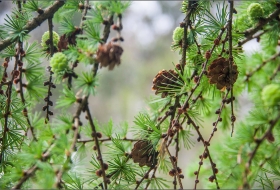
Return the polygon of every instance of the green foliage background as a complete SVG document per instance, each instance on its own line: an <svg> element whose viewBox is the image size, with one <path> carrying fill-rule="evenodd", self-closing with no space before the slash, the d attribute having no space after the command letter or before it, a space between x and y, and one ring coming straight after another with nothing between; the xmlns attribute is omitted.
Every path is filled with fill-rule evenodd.
<svg viewBox="0 0 280 190"><path fill-rule="evenodd" d="M0 67L1 89L1 111L0 115L1 127L1 188L66 188L73 189L96 188L124 189L129 188L152 188L156 189L185 187L206 188L277 188L279 183L279 102L273 102L272 106L266 106L263 101L262 90L268 84L279 84L279 55L278 51L279 29L279 1L274 0L262 1L263 16L255 20L248 16L247 7L256 1L245 1L237 4L234 11L231 3L203 1L193 2L183 1L176 15L181 12L187 15L184 22L191 23L191 28L185 31L187 35L179 42L168 43L166 36L172 41L172 34L161 37L149 47L143 47L143 52L139 52L133 47L138 45L125 41L123 47L125 52L122 57L123 62L120 66L109 72L104 68L93 74L98 63L95 57L99 44L108 41L103 37L104 19L114 14L114 24L118 23L122 17L126 18L126 11L131 3L123 1L110 1L90 2L91 6L85 20L81 20L81 16L85 13L81 7L89 2L76 0L68 1L53 15L54 29L61 35L71 36L77 25L83 26L83 33L77 36L77 44L63 51L69 61L69 67L53 74L53 82L49 78L50 72L45 70L44 61L48 66L51 53L40 47L40 43L29 40L30 36L24 26L43 9L56 3L30 0L24 4L20 1L15 1L15 7L4 18L4 23L0 28L0 42L7 38L14 42L3 50L0 54L9 64L8 77L5 76L5 65ZM203 74L207 67L203 64L214 62L219 55L228 58L233 57L233 61L238 67L238 79L232 89L218 90L215 85L210 85L207 77ZM170 95L162 98L161 94L148 98L145 110L142 102L137 102L133 94L150 93L153 76L163 68L167 70L173 67L179 78L172 87L166 88L159 86L160 92L166 92ZM141 167L131 159L135 141L144 140L149 142L149 155L153 160L152 167ZM248 54L242 50L243 40L255 38L249 35L250 31L260 25L257 31L263 32L258 37L261 50ZM11 85L17 77L9 72L18 68L10 69L15 60L18 64L23 61L23 68L19 68L21 80L17 85ZM250 111L243 116L240 112L244 94L252 104ZM66 81L61 81L65 73L72 74L74 71L77 76L70 89ZM45 119L46 112L42 112L41 108L45 105L47 101L47 115L51 121ZM80 66L74 70L69 69L77 59ZM201 142L197 159L194 146ZM193 158L193 162L185 164L185 157ZM121 35L126 38L126 29L125 24ZM121 116L109 120L114 112ZM194 177L191 186L185 179ZM135 115L133 123L130 115L134 112L140 112ZM108 40L120 33L114 32ZM172 176L172 169L179 172ZM172 156L176 156L177 162L173 161ZM233 14L233 22L228 21ZM126 47L132 47L130 51L126 51ZM186 66L181 62L186 58ZM234 94L235 101L229 99ZM219 37L219 46L215 42ZM180 69L176 66L181 61ZM172 54L164 53L173 50ZM128 101L117 101L122 98ZM199 84L193 79L198 78ZM215 110L221 109L221 114ZM232 118L238 118L235 123ZM181 172L176 167L183 168ZM127 86L120 85L126 82ZM184 42L188 45L185 49ZM22 91L18 96L17 91Z"/></svg>

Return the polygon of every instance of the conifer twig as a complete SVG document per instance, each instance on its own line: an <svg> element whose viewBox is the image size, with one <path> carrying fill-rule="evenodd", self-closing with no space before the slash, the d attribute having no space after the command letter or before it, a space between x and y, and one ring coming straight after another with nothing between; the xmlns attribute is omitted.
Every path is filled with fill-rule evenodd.
<svg viewBox="0 0 280 190"><path fill-rule="evenodd" d="M92 131L92 135L95 141L95 145L97 149L98 157L99 158L97 158L100 164L102 171L102 175L104 184L104 188L107 189L107 184L106 175L105 171L104 164L101 151L98 138L97 135L96 127L95 126L88 106L87 104L85 109L88 117L89 121Z"/></svg>
<svg viewBox="0 0 280 190"><path fill-rule="evenodd" d="M178 170L177 169L177 165L175 164L173 158L172 160L172 156L167 146L165 148L167 153L168 153L170 161L171 161L173 168L175 171L174 180L175 178L174 183L174 189L176 189L176 185L175 185L178 180L180 188L180 189L184 189L182 184L181 179L179 176Z"/></svg>
<svg viewBox="0 0 280 190"><path fill-rule="evenodd" d="M184 33L182 41L183 42L182 45L182 55L180 63L182 69L182 73L184 68L184 67L186 63L186 53L188 44L187 43L187 33L189 32L187 32L189 25L190 21L190 17L195 8L195 5L197 5L197 2L195 1L188 1L189 4L188 5L187 12L184 20L182 24L182 25L184 29Z"/></svg>
<svg viewBox="0 0 280 190"><path fill-rule="evenodd" d="M270 76L270 80L273 80L277 75L280 70L280 64L274 71L271 77Z"/></svg>
<svg viewBox="0 0 280 190"><path fill-rule="evenodd" d="M9 131L8 124L9 116L12 114L10 110L12 99L12 94L13 82L15 78L15 72L17 69L20 53L20 44L18 44L18 46L16 50L15 57L14 67L12 71L12 77L8 84L6 92L7 100L6 99L7 104L5 108L4 120L4 124L2 132L1 145L0 163L2 163L4 160L4 149L8 147L7 146L8 142L6 140L7 132Z"/></svg>
<svg viewBox="0 0 280 190"><path fill-rule="evenodd" d="M228 28L228 32L227 30L229 45L229 64L230 82L230 89L229 89L231 93L231 98L233 98L233 77L232 70L234 61L232 53L233 48L232 37L232 27L233 15L234 3L233 1L229 1L229 11ZM235 114L234 116L234 112L233 99L231 102L231 124L232 128L231 135L232 137L234 130L234 123L236 119Z"/></svg>
<svg viewBox="0 0 280 190"><path fill-rule="evenodd" d="M25 25L22 29L23 30L25 30L27 34L28 33L32 31L32 30L39 26L46 20L51 16L60 8L65 4L65 1L57 1L52 4L54 5L52 5L45 10L44 13L39 15ZM10 45L17 40L17 38L13 38L9 37L1 41L0 42L0 51L1 51Z"/></svg>
<svg viewBox="0 0 280 190"><path fill-rule="evenodd" d="M80 26L79 26L82 30L83 28L83 23L85 19L86 21L86 17L89 6L89 0L87 0L83 3L85 3L84 9L82 15L80 23Z"/></svg>
<svg viewBox="0 0 280 190"><path fill-rule="evenodd" d="M278 115L274 120L270 120L269 123L270 124L269 127L261 138L255 140L256 145L253 150L249 155L249 158L245 165L245 170L243 174L243 184L242 188L245 189L250 189L250 186L248 181L248 177L250 170L251 165L254 158L255 157L258 150L260 146L272 133L272 131L280 119L280 115Z"/></svg>
<svg viewBox="0 0 280 190"><path fill-rule="evenodd" d="M135 190L137 190L141 183L142 183L146 176L148 176L150 172L155 168L151 167L149 169L140 180L141 181L137 181L137 186L136 184Z"/></svg>
<svg viewBox="0 0 280 190"><path fill-rule="evenodd" d="M278 16L280 13L280 7L278 8L271 14L266 18L259 20L259 21L255 26L255 27L250 28L245 31L244 30L245 39L241 41L238 42L238 46L242 46L244 44L248 41L254 38L254 36L260 29L261 31L263 27Z"/></svg>
<svg viewBox="0 0 280 190"><path fill-rule="evenodd" d="M28 169L28 170L23 172L23 175L12 189L20 189L21 187L24 183L25 182L35 174L35 173L39 168L37 164L35 164ZM54 146L54 141L52 141L46 151L45 150L40 159L43 162L47 161L47 160L51 155L51 151Z"/></svg>
<svg viewBox="0 0 280 190"><path fill-rule="evenodd" d="M280 52L277 53L273 55L269 58L268 59L263 61L262 64L261 64L256 68L252 71L250 73L246 74L246 77L244 81L245 82L249 81L250 77L251 77L257 72L261 69L269 62L275 60L279 55L280 57Z"/></svg>
<svg viewBox="0 0 280 190"><path fill-rule="evenodd" d="M87 140L78 140L77 143L82 143L93 142L96 140L94 139L89 139ZM138 139L134 139L124 138L120 140L125 141L135 142L140 140ZM104 142L113 140L110 138L106 138L104 139L98 139L99 142Z"/></svg>

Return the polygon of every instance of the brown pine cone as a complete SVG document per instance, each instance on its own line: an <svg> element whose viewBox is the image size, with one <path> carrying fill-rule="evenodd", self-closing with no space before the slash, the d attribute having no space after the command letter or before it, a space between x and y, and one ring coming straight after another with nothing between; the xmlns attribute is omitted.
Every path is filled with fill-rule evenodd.
<svg viewBox="0 0 280 190"><path fill-rule="evenodd" d="M105 67L109 66L109 70L111 70L116 66L114 65L118 65L121 63L120 58L123 52L123 50L121 46L114 44L111 42L107 43L109 44L103 44L98 47L97 56L97 61L100 62L101 66L101 67Z"/></svg>
<svg viewBox="0 0 280 190"><path fill-rule="evenodd" d="M180 89L181 87L178 82L182 82L182 81L179 77L178 73L176 71L172 70L166 71L167 70L162 70L157 74L153 80L153 83L152 90L156 90L155 94L162 93L161 97L163 98L167 96L168 95L173 95L176 93L171 91L173 90Z"/></svg>
<svg viewBox="0 0 280 190"><path fill-rule="evenodd" d="M229 69L230 71L229 60L222 57L218 57L220 58L215 59L208 68L208 71L207 76L209 79L209 83L212 84L216 84L217 88L220 90L226 87L230 87L230 85L235 83L237 79L238 76L237 65L233 64L232 67L232 75L231 77L230 74ZM232 77L232 82L230 82L231 78Z"/></svg>
<svg viewBox="0 0 280 190"><path fill-rule="evenodd" d="M157 163L157 159L155 158L158 154L158 152L157 151L154 155L153 152L153 146L148 142L150 141L139 140L134 144L134 148L133 148L131 153L134 163L139 163L139 166L142 167L146 165L146 166L150 167Z"/></svg>

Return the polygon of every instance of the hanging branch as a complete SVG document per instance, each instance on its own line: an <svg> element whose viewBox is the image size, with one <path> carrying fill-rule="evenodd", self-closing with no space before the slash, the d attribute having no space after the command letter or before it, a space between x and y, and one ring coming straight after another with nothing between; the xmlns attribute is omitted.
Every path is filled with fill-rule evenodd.
<svg viewBox="0 0 280 190"><path fill-rule="evenodd" d="M280 119L280 115L279 115L273 120L269 121L270 126L261 138L255 140L256 145L252 152L249 154L249 158L245 165L245 170L243 174L243 184L242 188L245 189L250 189L250 184L249 186L248 178L247 178L249 174L251 165L253 160L256 155L257 151L262 143L270 136L271 136L272 132L273 129Z"/></svg>
<svg viewBox="0 0 280 190"><path fill-rule="evenodd" d="M154 178L155 178L155 174L157 170L158 167L156 165L155 168L152 170L154 170L152 175L151 178L151 179ZM149 180L147 184L146 185L145 190L147 190L151 182L151 180Z"/></svg>
<svg viewBox="0 0 280 190"><path fill-rule="evenodd" d="M56 2L45 10L43 14L41 14L36 17L31 21L26 24L22 29L23 31L27 31L25 33L27 34L37 27L41 25L41 24L55 13L60 8L65 4L65 1L56 1ZM4 40L0 41L0 51L1 51L13 43L18 39L16 38L7 38Z"/></svg>
<svg viewBox="0 0 280 190"><path fill-rule="evenodd" d="M28 169L29 170L24 171L24 173L22 177L21 177L17 183L12 189L21 189L21 187L27 180L33 176L38 169L40 169L37 164L35 164ZM40 160L43 162L47 161L47 160L51 155L51 151L54 146L54 141L52 141L50 145L46 151L42 154L42 156Z"/></svg>
<svg viewBox="0 0 280 190"><path fill-rule="evenodd" d="M194 189L197 189L197 185L199 182L198 178L199 176L200 170L203 163L203 159L209 157L209 159L211 166L213 174L214 175L209 178L209 181L211 177L211 181L215 180L216 184L216 188L219 189L220 189L217 179L216 174L217 170L216 165L213 161L210 155L210 150L209 152L208 146L210 146L209 140L207 141L205 141L202 135L199 130L199 125L198 127L195 123L187 113L186 114L186 115L188 119L188 123L192 125L195 129L199 137L198 137L197 141L200 142L200 140L203 144L205 148L204 152L200 157L199 167L197 171L194 172L194 173L196 176L195 185ZM218 130L213 129L213 133ZM212 133L210 137L212 138L213 134Z"/></svg>
<svg viewBox="0 0 280 190"><path fill-rule="evenodd" d="M24 97L23 88L22 76L23 70L22 72L23 61L22 63L23 58L25 55L25 53L23 49L23 43L19 40L18 39L18 44L20 51L19 57L19 61L17 62L18 66L19 74L18 79L17 76L14 80L15 85L16 84L19 83L19 90L16 92L19 92L21 100L24 106L26 102L26 101ZM26 135L27 135L29 128L31 133L33 140L37 141L34 130L34 128L31 124L30 120L28 116L28 111L26 107L25 107L23 111L23 115L24 115L28 124L28 126L26 130ZM20 0L17 2L18 11L22 14L22 5Z"/></svg>
<svg viewBox="0 0 280 190"><path fill-rule="evenodd" d="M186 53L188 44L187 43L187 32L189 25L191 21L190 22L190 17L192 13L195 9L197 5L197 2L193 1L188 1L188 7L186 15L184 21L179 25L184 28L184 33L182 41L182 55L180 63L182 69L181 71L183 74L184 67L186 63Z"/></svg>
<svg viewBox="0 0 280 190"><path fill-rule="evenodd" d="M184 189L182 184L181 179L179 175L178 168L177 170L177 165L178 164L174 163L174 161L170 152L167 146L166 145L165 149L167 152L169 156L169 158L172 164L174 171L175 169L174 182L174 189L176 189L176 185L177 181L178 180L180 188L180 189Z"/></svg>
<svg viewBox="0 0 280 190"><path fill-rule="evenodd" d="M83 30L83 24L84 20L86 20L87 11L88 11L90 5L89 4L89 0L86 0L85 3L84 8L81 19L79 28L82 30Z"/></svg>
<svg viewBox="0 0 280 190"><path fill-rule="evenodd" d="M232 54L233 45L232 40L232 27L233 15L234 3L233 1L229 1L230 6L229 7L229 16L228 25L228 29L227 34L228 32L229 48L229 64L230 82L230 89L229 89L231 93L231 100L233 97L233 76L232 71L234 60ZM236 119L235 115L234 114L234 110L233 101L231 101L231 124L232 128L231 135L232 137L234 130L234 123Z"/></svg>
<svg viewBox="0 0 280 190"><path fill-rule="evenodd" d="M6 91L7 101L6 99L7 104L5 108L4 121L3 131L2 132L1 145L0 163L3 162L4 158L4 151L7 146L6 137L8 130L9 132L8 123L9 117L12 113L11 114L10 110L12 99L11 100L12 92L13 82L16 76L20 75L19 74L17 70L17 64L19 60L20 52L20 44L18 44L18 46L16 50L15 57L14 67L12 73L12 77L10 81L8 82L8 86Z"/></svg>
<svg viewBox="0 0 280 190"><path fill-rule="evenodd" d="M95 145L97 149L98 157L99 158L97 158L100 164L102 171L102 175L104 183L104 188L107 189L107 182L105 170L104 164L101 151L98 138L97 135L96 127L95 126L93 122L93 120L91 116L90 110L87 104L85 109L87 116L89 120L90 125L92 130L92 135L95 141Z"/></svg>
<svg viewBox="0 0 280 190"><path fill-rule="evenodd" d="M274 71L271 77L270 76L270 80L273 80L277 75L280 70L280 64Z"/></svg>
<svg viewBox="0 0 280 190"><path fill-rule="evenodd" d="M250 77L251 77L262 68L269 62L276 59L279 55L280 57L280 52L279 52L275 54L266 60L263 61L261 65L260 65L255 69L251 72L247 74L246 73L246 77L244 81L245 82L249 81Z"/></svg>
<svg viewBox="0 0 280 190"><path fill-rule="evenodd" d="M66 155L67 157L64 164L62 165L64 165L69 162L71 162L71 156L75 149L79 134L79 130L80 124L81 123L79 117L83 109L78 109L74 117L74 131L73 140L71 145L69 151L66 152ZM62 177L65 171L65 169L63 166L57 173L56 177L57 177L55 185L56 188L61 188L62 186ZM86 102L87 100L85 96L82 101L79 105L79 108L83 105L85 105L88 103Z"/></svg>
<svg viewBox="0 0 280 190"><path fill-rule="evenodd" d="M238 46L240 47L247 42L252 39L256 37L253 36L260 30L262 30L263 27L271 21L276 18L277 18L280 13L280 7L278 8L271 14L266 18L260 20L255 26L255 27L250 28L243 32L245 36L245 39L241 41L238 42ZM262 31L264 32L268 31L266 30Z"/></svg>
<svg viewBox="0 0 280 190"><path fill-rule="evenodd" d="M135 188L135 190L137 190L140 185L146 177L147 176L149 176L149 173L154 169L156 168L150 167L148 171L144 174L140 181L135 182L137 183L137 184Z"/></svg>
<svg viewBox="0 0 280 190"><path fill-rule="evenodd" d="M134 142L140 141L139 140L141 139L131 139L125 137L125 138L119 140L125 141ZM78 140L77 143L84 143L93 142L96 140L94 139L90 139L88 140ZM111 138L107 138L105 139L98 139L99 142L103 142L112 141L112 139Z"/></svg>
<svg viewBox="0 0 280 190"><path fill-rule="evenodd" d="M44 83L44 86L48 85L48 93L44 100L47 104L43 107L43 111L47 110L46 111L45 123L47 123L49 120L49 116L52 115L54 114L52 113L54 112L50 111L50 106L53 106L53 102L50 100L50 96L52 96L51 88L55 88L57 87L53 84L52 79L53 71L52 73L51 68L49 65L48 68L47 68L50 74L49 79L49 80ZM53 35L53 26L52 19L53 15L48 18L49 34L49 39L48 39L50 50L50 57L52 57L54 53Z"/></svg>

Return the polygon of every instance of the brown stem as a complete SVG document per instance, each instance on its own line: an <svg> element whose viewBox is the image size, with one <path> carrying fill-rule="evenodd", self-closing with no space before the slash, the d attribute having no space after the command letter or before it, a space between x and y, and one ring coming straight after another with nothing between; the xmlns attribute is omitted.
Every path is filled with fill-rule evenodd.
<svg viewBox="0 0 280 190"><path fill-rule="evenodd" d="M93 133L93 137L95 141L95 145L97 148L98 156L98 160L100 164L102 171L102 175L104 183L104 186L106 190L107 188L107 184L106 175L105 171L104 164L101 151L98 138L97 135L96 127L95 126L93 120L91 116L90 110L87 104L86 106L86 113L88 117L91 128Z"/></svg>
<svg viewBox="0 0 280 190"><path fill-rule="evenodd" d="M17 64L19 60L20 50L20 44L18 44L18 48L16 50L15 56L15 60L14 67L12 73L12 77L8 85L6 92L7 100L6 99L7 104L5 108L4 120L4 124L2 134L2 140L1 144L2 144L1 148L0 163L4 161L4 149L8 146L8 142L6 142L6 137L7 133L9 130L8 125L9 115L11 115L10 111L10 107L12 99L11 100L12 93L13 81L15 78L14 71L18 70L17 69Z"/></svg>
<svg viewBox="0 0 280 190"><path fill-rule="evenodd" d="M175 174L177 179L176 181L180 182L179 183L180 189L184 189L182 184L181 179L179 176L179 172L178 174L176 163L175 165L173 158L172 160L172 156L168 148L169 147L165 147L166 150L169 156L169 158L172 164L173 168L176 172ZM176 185L175 188L176 190Z"/></svg>
<svg viewBox="0 0 280 190"><path fill-rule="evenodd" d="M135 190L139 189L138 188L145 178L145 176L148 176L149 174L154 168L150 167L149 169L141 179L141 180L137 182L137 184L135 188Z"/></svg>
<svg viewBox="0 0 280 190"><path fill-rule="evenodd" d="M156 166L154 169L153 173L151 177L151 178L155 178L155 174L157 170L158 167ZM150 179L146 185L145 190L147 190L151 182L151 181Z"/></svg>
<svg viewBox="0 0 280 190"><path fill-rule="evenodd" d="M243 174L243 189L250 189L250 184L249 186L248 178L247 178L249 174L251 165L253 160L256 155L257 151L260 146L272 132L273 129L277 123L280 119L280 115L278 115L273 121L272 119L269 123L270 125L269 127L265 133L260 139L256 139L255 141L256 145L252 152L249 154L250 156L246 164L245 165L245 172Z"/></svg>
<svg viewBox="0 0 280 190"><path fill-rule="evenodd" d="M246 30L244 33L245 37L249 39L253 39L253 35L260 30L262 30L263 27L268 23L277 17L280 13L280 8L276 9L272 14L270 14L267 18L261 19L259 21L256 25L256 26ZM238 42L238 46L241 46L248 41L249 41L248 39L247 41L243 40L243 41Z"/></svg>
<svg viewBox="0 0 280 190"><path fill-rule="evenodd" d="M34 29L39 26L46 20L51 16L61 7L65 4L65 1L56 1L56 2L45 10L43 14L39 15L25 25L25 26L21 29L26 31L26 34L33 30ZM4 40L0 41L0 51L1 51L10 45L18 39L16 38L11 38L9 37Z"/></svg>
<svg viewBox="0 0 280 190"><path fill-rule="evenodd" d="M233 51L232 34L232 25L233 15L234 3L233 1L229 1L229 16L228 25L228 29L227 34L228 32L229 48L229 64L230 82L230 86L231 98L233 98L233 73L232 75L233 60L232 49ZM234 125L235 119L234 110L233 101L231 101L231 123L232 129L231 136L233 135L234 129Z"/></svg>
<svg viewBox="0 0 280 190"><path fill-rule="evenodd" d="M54 53L54 49L53 38L53 26L52 17L54 16L50 16L48 19L49 33L49 38L50 52L50 57L52 57Z"/></svg>
<svg viewBox="0 0 280 190"><path fill-rule="evenodd" d="M280 52L277 53L273 55L268 59L263 61L261 65L260 65L255 69L251 72L247 74L246 73L246 77L244 81L245 82L249 81L250 77L251 77L263 67L269 62L276 59L279 55L280 57Z"/></svg>

